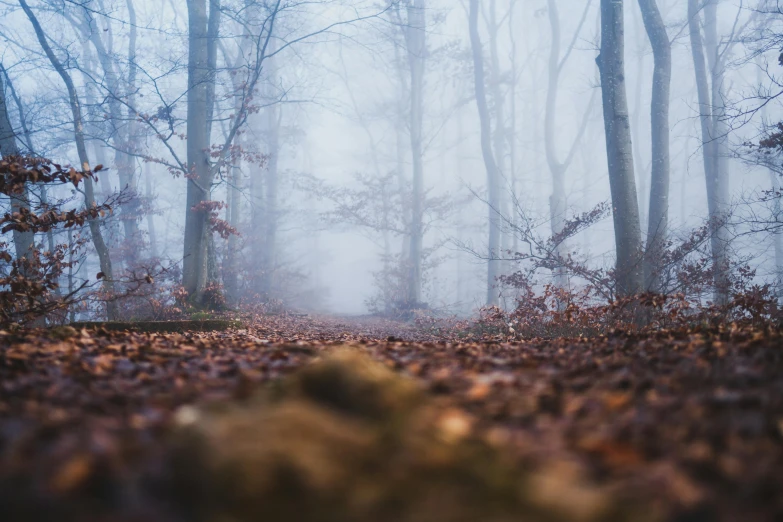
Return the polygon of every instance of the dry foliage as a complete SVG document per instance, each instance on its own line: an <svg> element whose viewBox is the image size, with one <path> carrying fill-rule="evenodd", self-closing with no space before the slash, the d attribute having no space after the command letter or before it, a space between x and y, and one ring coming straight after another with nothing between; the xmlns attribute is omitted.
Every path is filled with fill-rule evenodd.
<svg viewBox="0 0 783 522"><path fill-rule="evenodd" d="M417 330L384 322L345 323L283 314L256 318L247 329L213 333L153 334L78 331L71 328L1 335L0 340L0 507L5 520L257 520L260 508L292 520L613 520L601 510L616 512L618 519L764 521L783 517L783 366L781 334L777 329L735 325L719 329L682 329L645 334L618 334L578 340L435 342L432 333L415 342ZM323 359L322 355L348 345L352 354Z"/></svg>
<svg viewBox="0 0 783 522"><path fill-rule="evenodd" d="M53 252L34 247L24 256L11 256L9 243L0 242L0 326L8 328L32 322L49 315L64 311L77 301L77 295L88 283L83 283L63 294L59 289L59 280L65 270L74 266L74 259L84 241L78 241L71 245L57 245ZM18 198L29 184L45 184L49 185L68 184L78 187L85 179L94 178L96 173L103 169L100 164L91 171L83 172L38 158L8 156L0 160L0 194ZM89 208L73 209L68 210L55 207L29 208L22 207L16 212L8 213L0 218L0 233L17 232L45 232L56 227L68 229L82 226L89 220L101 218L111 211L110 205L95 205Z"/></svg>

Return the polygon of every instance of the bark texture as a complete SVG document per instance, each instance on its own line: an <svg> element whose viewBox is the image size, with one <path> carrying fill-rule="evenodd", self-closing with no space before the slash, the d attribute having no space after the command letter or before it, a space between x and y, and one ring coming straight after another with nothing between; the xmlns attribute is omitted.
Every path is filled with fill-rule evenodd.
<svg viewBox="0 0 783 522"><path fill-rule="evenodd" d="M132 108L134 104L136 47L135 11L131 0L126 0L126 6L129 11L130 26L128 55L130 68L127 85L122 82L113 58L111 32L101 30L89 10L82 10L83 18L81 28L85 37L92 44L104 75L104 79L108 93L107 102L110 116L107 129L114 148L114 164L117 170L121 190L126 194L121 205L121 219L125 241L137 241L139 237L138 221L139 217L139 209L134 160L131 154L135 145L133 131L135 116L131 111L124 111L120 100L127 95L127 104ZM132 247L126 252L130 259L134 258L138 249ZM104 34L108 35L108 44L104 40Z"/></svg>
<svg viewBox="0 0 783 522"><path fill-rule="evenodd" d="M25 0L19 0L21 6L31 23L37 38L48 59L66 86L73 119L74 137L81 166L84 172L91 170L85 142L81 104L71 77L60 61L54 53L38 20ZM97 253L102 274L103 288L106 294L107 316L109 320L118 320L119 312L117 304L113 297L115 293L113 270L108 248L103 237L99 221L91 218L88 223L93 243ZM90 177L84 179L85 206L95 206L94 184Z"/></svg>
<svg viewBox="0 0 783 522"><path fill-rule="evenodd" d="M656 0L638 0L645 28L652 47L654 58L651 111L652 161L648 223L645 264L645 290L656 292L664 292L661 261L668 230L669 195L670 187L670 128L669 117L672 67L671 44Z"/></svg>
<svg viewBox="0 0 783 522"><path fill-rule="evenodd" d="M716 304L724 304L728 301L729 287L728 277L727 232L724 225L726 217L728 198L727 154L726 145L727 130L723 119L723 79L724 73L721 58L718 54L716 19L716 5L710 1L704 5L706 44L706 50L711 72L708 72L708 63L705 59L705 41L701 32L701 6L699 0L689 0L688 5L689 33L697 87L701 134L701 143L705 175L709 217L712 226L711 243L715 286L714 299ZM712 82L707 78L712 77Z"/></svg>
<svg viewBox="0 0 783 522"><path fill-rule="evenodd" d="M495 287L497 278L499 274L500 240L501 235L499 209L500 202L499 183L499 174L492 148L492 141L491 118L487 102L485 82L483 49L478 28L479 6L479 0L470 0L469 17L469 28L474 70L474 85L476 102L479 115L482 154L487 174L489 225L488 261L486 306L496 306L499 301L498 291Z"/></svg>
<svg viewBox="0 0 783 522"><path fill-rule="evenodd" d="M643 285L640 220L634 173L633 155L625 78L623 0L601 0L601 49L597 62L600 70L607 154L612 203L616 251L616 283L618 296L628 296L641 292Z"/></svg>
<svg viewBox="0 0 783 522"><path fill-rule="evenodd" d="M410 133L413 175L409 257L409 267L407 300L409 306L416 306L422 302L422 279L424 187L423 144L423 117L424 105L423 100L426 45L426 0L412 0L407 6L408 24L406 31L406 43L410 75Z"/></svg>
<svg viewBox="0 0 783 522"><path fill-rule="evenodd" d="M208 213L198 210L199 205L210 200L212 183L214 174L210 160L211 115L213 111L215 72L214 67L217 41L216 34L211 34L219 24L220 0L187 0L189 21L188 50L187 143L187 162L188 166L186 216L183 259L183 285L194 304L203 304L204 290L208 283L208 255L211 232L208 221Z"/></svg>
<svg viewBox="0 0 783 522"><path fill-rule="evenodd" d="M5 87L2 75L0 73L0 157L19 156L20 152L16 138L16 134L12 125L5 93ZM34 245L34 232L22 232L14 230L12 236L17 259L29 257ZM23 209L30 210L29 187L25 183L22 193L11 196L11 209L14 213L19 212Z"/></svg>

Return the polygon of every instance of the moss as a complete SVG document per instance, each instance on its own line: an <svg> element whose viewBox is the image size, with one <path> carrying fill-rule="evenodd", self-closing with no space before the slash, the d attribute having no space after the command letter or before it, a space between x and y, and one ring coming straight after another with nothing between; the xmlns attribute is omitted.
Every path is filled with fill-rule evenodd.
<svg viewBox="0 0 783 522"><path fill-rule="evenodd" d="M73 323L68 327L78 329L117 331L134 331L150 333L179 333L191 331L221 331L233 328L242 328L242 323L238 321L225 319L207 319L201 320L158 321L100 322L81 322Z"/></svg>
<svg viewBox="0 0 783 522"><path fill-rule="evenodd" d="M599 489L587 485L573 467L562 466L534 472L515 463L509 450L489 443L472 428L471 420L465 413L427 398L415 382L402 377L357 352L340 351L300 371L275 388L243 405L227 405L209 410L184 409L177 414L181 426L174 432L172 469L175 495L192 510L184 516L210 521L296 520L302 522L448 522L575 521L650 520L628 511Z"/></svg>
<svg viewBox="0 0 783 522"><path fill-rule="evenodd" d="M203 321L210 320L214 319L214 315L207 311L198 311L191 314L190 320L195 321Z"/></svg>
<svg viewBox="0 0 783 522"><path fill-rule="evenodd" d="M66 326L56 326L49 329L49 334L53 337L57 339L64 340L74 337L78 335L78 330L72 326L64 325Z"/></svg>

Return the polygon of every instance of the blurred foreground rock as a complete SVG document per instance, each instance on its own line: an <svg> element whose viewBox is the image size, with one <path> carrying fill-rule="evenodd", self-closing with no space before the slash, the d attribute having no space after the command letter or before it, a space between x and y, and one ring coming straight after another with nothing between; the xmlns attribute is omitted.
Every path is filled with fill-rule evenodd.
<svg viewBox="0 0 783 522"><path fill-rule="evenodd" d="M605 492L585 484L577 468L563 462L543 470L525 471L515 462L507 448L475 433L470 418L459 410L443 406L424 395L415 382L400 376L356 351L339 351L310 365L264 394L243 405L233 404L207 410L185 407L176 412L178 426L172 437L170 494L175 505L186 509L182 514L189 520L218 521L387 522L636 521L651 520L651 516L634 511Z"/></svg>

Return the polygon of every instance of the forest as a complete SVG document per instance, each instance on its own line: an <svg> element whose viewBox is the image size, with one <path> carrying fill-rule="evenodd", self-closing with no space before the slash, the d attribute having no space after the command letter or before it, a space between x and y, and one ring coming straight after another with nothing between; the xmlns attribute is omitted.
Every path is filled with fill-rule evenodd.
<svg viewBox="0 0 783 522"><path fill-rule="evenodd" d="M259 521L346 522L703 522L783 520L783 5L776 0L0 0L0 521L189 522Z"/></svg>

